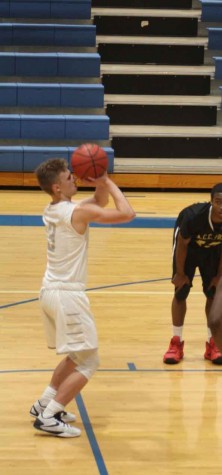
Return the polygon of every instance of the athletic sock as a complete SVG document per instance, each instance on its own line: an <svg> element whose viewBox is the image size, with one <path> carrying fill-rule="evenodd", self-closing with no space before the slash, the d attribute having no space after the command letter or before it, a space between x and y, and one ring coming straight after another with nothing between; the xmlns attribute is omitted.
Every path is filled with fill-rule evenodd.
<svg viewBox="0 0 222 475"><path fill-rule="evenodd" d="M173 324L173 336L177 336L181 339L179 340L182 341L183 327L184 326L174 326Z"/></svg>
<svg viewBox="0 0 222 475"><path fill-rule="evenodd" d="M55 389L50 386L48 386L44 391L41 396L39 400L41 404L44 408L44 406L46 407L49 402L56 396L57 392Z"/></svg>
<svg viewBox="0 0 222 475"><path fill-rule="evenodd" d="M64 406L53 399L48 403L48 404L44 411L43 412L43 417L47 418L49 417L53 417L56 413L64 411Z"/></svg>
<svg viewBox="0 0 222 475"><path fill-rule="evenodd" d="M208 342L209 343L212 336L212 333L209 327L207 327Z"/></svg>

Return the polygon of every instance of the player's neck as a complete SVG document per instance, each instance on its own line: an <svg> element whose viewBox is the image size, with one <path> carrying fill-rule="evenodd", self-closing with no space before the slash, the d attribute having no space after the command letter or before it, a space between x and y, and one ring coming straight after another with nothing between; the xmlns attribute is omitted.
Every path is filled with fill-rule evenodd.
<svg viewBox="0 0 222 475"><path fill-rule="evenodd" d="M53 195L52 198L51 204L57 204L61 202L67 201L69 202L71 201L71 197L67 196L61 194L60 196Z"/></svg>

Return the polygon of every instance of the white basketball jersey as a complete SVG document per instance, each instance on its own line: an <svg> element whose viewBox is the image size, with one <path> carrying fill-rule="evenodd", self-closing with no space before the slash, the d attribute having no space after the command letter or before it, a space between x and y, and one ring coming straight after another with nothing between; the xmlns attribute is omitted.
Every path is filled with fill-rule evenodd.
<svg viewBox="0 0 222 475"><path fill-rule="evenodd" d="M85 290L87 274L88 227L83 235L76 232L71 223L72 214L77 204L69 201L63 201L56 204L49 204L44 211L43 220L46 227L47 235L47 266L43 282L43 287L53 287L55 284L57 288L68 288L76 287L77 290Z"/></svg>

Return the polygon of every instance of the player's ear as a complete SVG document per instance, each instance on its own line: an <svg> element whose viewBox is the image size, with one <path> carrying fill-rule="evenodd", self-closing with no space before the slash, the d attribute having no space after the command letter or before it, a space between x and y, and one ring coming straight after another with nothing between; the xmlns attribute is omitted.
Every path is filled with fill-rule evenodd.
<svg viewBox="0 0 222 475"><path fill-rule="evenodd" d="M52 193L56 195L57 194L61 191L60 189L60 185L57 183L53 183L52 186Z"/></svg>

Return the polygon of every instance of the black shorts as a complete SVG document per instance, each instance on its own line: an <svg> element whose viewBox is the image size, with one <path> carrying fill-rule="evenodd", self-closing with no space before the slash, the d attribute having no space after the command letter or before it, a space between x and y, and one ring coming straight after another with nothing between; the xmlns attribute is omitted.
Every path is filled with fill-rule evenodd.
<svg viewBox="0 0 222 475"><path fill-rule="evenodd" d="M213 248L205 249L207 248L195 248L188 245L188 250L186 259L185 264L184 273L189 277L191 288L196 269L198 268L202 279L203 291L207 297L207 291L213 278L217 275L221 254L221 245L216 246ZM173 257L173 277L176 272L176 266L175 257L176 245L175 247Z"/></svg>

